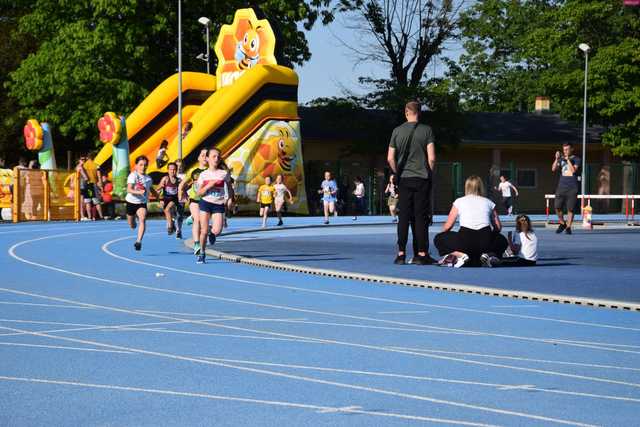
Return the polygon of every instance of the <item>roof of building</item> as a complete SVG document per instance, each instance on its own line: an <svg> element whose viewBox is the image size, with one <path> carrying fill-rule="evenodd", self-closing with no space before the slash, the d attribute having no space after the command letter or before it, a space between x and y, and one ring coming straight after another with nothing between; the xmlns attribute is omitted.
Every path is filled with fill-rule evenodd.
<svg viewBox="0 0 640 427"><path fill-rule="evenodd" d="M566 141L577 143L582 142L582 127L580 123L572 123L562 119L556 114L512 113L459 113L456 118L438 113L427 112L423 116L423 122L433 125L437 137L439 128L459 127L457 132L460 143L489 144L501 143L536 144L558 144ZM324 107L299 107L303 138L352 140L365 138L372 133L379 135L384 133L384 138L388 138L392 129L399 124L400 117L392 112L377 110L358 110L330 111ZM597 126L587 127L587 142L592 143L600 143L604 128ZM447 124L442 123L444 117Z"/></svg>

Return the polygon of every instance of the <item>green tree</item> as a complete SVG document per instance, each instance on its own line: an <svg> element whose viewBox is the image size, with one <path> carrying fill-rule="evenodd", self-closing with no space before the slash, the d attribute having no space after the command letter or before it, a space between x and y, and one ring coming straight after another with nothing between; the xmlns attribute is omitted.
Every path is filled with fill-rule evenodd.
<svg viewBox="0 0 640 427"><path fill-rule="evenodd" d="M38 0L28 13L19 20L19 34L28 34L40 42L37 52L22 60L6 85L10 95L19 107L17 115L24 120L31 116L50 122L55 128L57 149L91 149L97 144L95 121L106 110L128 113L161 81L175 72L177 61L177 4L173 0ZM303 31L298 31L298 23L310 28L321 15L326 22L332 17L323 7L329 0L296 1L266 0L255 4L259 17L267 17L279 37L276 47L278 59L286 65L301 64L310 57ZM212 22L212 45L221 25L230 23L237 8L247 7L247 2L202 0L198 2L183 1L183 62L185 70L203 70L203 64L194 58L205 49L202 26L196 22L199 16L208 16Z"/></svg>

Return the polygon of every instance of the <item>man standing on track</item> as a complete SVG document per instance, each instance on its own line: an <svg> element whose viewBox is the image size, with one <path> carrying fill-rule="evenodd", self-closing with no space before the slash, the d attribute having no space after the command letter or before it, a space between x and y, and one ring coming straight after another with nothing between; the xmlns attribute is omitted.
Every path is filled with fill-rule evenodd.
<svg viewBox="0 0 640 427"><path fill-rule="evenodd" d="M398 252L394 264L405 264L407 239L410 221L415 221L415 241L418 252L414 256L413 263L421 265L433 264L435 261L428 255L428 231L426 221L430 201L431 175L435 165L435 155L434 138L432 130L429 126L417 123L421 107L418 102L413 101L406 104L405 109L406 122L393 130L389 146L387 160L392 170L399 179L399 219L397 231L398 235Z"/></svg>
<svg viewBox="0 0 640 427"><path fill-rule="evenodd" d="M554 204L559 220L559 225L556 231L559 234L563 232L570 235L572 232L571 228L574 217L574 209L577 204L577 197L579 190L579 185L578 178L580 173L581 163L580 157L573 155L573 145L569 142L565 142L562 147L562 154L556 150L555 159L552 165L552 172L560 171L561 174L556 191ZM566 208L567 214L567 221L565 221L562 208Z"/></svg>

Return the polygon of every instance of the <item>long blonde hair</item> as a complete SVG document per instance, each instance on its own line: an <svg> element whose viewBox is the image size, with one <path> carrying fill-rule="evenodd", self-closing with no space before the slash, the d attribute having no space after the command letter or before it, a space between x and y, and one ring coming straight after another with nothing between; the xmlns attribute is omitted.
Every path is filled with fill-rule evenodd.
<svg viewBox="0 0 640 427"><path fill-rule="evenodd" d="M465 183L465 195L471 195L484 196L485 192L484 185L482 179L476 175L473 175L468 177Z"/></svg>

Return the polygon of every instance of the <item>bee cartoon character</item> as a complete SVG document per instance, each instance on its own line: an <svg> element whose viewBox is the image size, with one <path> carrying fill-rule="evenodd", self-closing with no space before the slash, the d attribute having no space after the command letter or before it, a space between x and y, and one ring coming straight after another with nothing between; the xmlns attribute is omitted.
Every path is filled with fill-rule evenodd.
<svg viewBox="0 0 640 427"><path fill-rule="evenodd" d="M237 60L237 65L240 70L245 70L253 67L257 65L260 58L259 50L260 46L260 39L258 31L260 31L262 27L253 28L251 23L249 21L249 28L245 33L242 40L237 43L235 57L236 62Z"/></svg>

